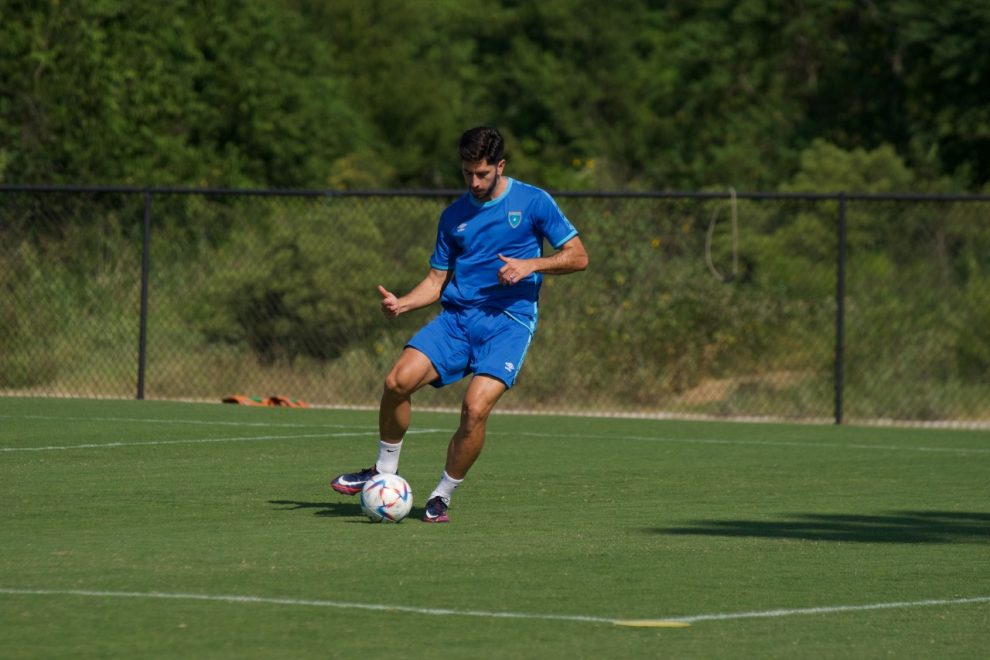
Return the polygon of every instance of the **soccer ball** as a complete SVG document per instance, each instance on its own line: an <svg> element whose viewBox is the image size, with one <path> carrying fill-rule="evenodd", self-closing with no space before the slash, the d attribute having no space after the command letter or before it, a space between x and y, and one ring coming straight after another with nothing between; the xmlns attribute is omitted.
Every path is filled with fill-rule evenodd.
<svg viewBox="0 0 990 660"><path fill-rule="evenodd" d="M360 503L362 511L372 522L397 523L404 519L410 512L412 505L412 491L405 479L396 474L380 473L367 481L360 495Z"/></svg>

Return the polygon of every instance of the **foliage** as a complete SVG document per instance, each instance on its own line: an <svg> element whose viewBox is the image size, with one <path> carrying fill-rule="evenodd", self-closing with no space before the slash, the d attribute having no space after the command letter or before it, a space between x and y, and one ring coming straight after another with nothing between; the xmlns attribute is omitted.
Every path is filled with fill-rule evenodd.
<svg viewBox="0 0 990 660"><path fill-rule="evenodd" d="M4 274L0 298L0 340L5 348L0 353L0 388L18 388L54 381L58 372L58 361L53 352L54 336L49 330L57 323L58 313L54 306L38 303L47 299L44 290L48 283L42 273L42 261L33 247L25 242L0 257L0 273ZM35 307L37 313L24 313L25 308Z"/></svg>
<svg viewBox="0 0 990 660"><path fill-rule="evenodd" d="M3 1L0 16L0 182L355 189L461 187L454 145L463 128L485 122L504 128L511 174L547 187L572 190L747 189L864 193L977 191L990 187L990 85L986 85L990 14L984 2L893 0L882 8L853 0L776 3L759 0L672 1L626 0L464 1L171 0L146 6L120 0L37 2ZM581 363L626 376L611 389L615 398L653 406L718 380L780 372L822 374L829 369L828 328L834 308L838 202L741 200L738 256L729 243L726 201L660 201L629 197L567 200L591 252L594 277L549 278L542 341L552 359L527 367L545 402L560 396L557 373L591 390L597 375ZM181 319L181 355L227 356L248 346L263 365L376 370L420 319L403 319L383 330L373 285L407 291L424 273L442 197L389 204L384 197L332 198L291 208L246 197L155 194L152 282L159 306ZM932 383L980 386L990 366L986 290L988 280L986 215L960 203L847 205L849 352L861 365L897 357L887 331L910 326L911 364ZM139 202L109 195L54 195L3 206L1 333L8 347L42 346L35 363L16 364L16 349L0 358L6 386L28 386L64 377L58 365L82 354L104 357L132 340L118 321L131 313L141 224ZM910 374L896 371L884 380L869 369L849 371L850 387L896 389ZM86 348L68 348L58 318L85 318ZM706 255L724 267L737 255L740 271L730 286L713 279L703 268ZM721 212L710 253L704 237L715 212ZM29 317L18 311L36 298L49 305Z"/></svg>
<svg viewBox="0 0 990 660"><path fill-rule="evenodd" d="M133 393L133 370L128 357L137 350L139 247L122 229L119 217L112 215L87 224L72 224L59 237L4 234L4 250L0 250L0 337L5 349L0 356L0 386L17 390L47 385L68 379L80 378L83 382L80 393L111 393L116 395ZM122 373L126 384L123 389L118 389ZM17 206L4 206L8 212Z"/></svg>
<svg viewBox="0 0 990 660"><path fill-rule="evenodd" d="M345 101L339 84L319 68L327 57L317 40L290 37L305 31L299 17L267 2L196 3L176 0L132 10L126 2L15 3L5 10L0 47L0 78L6 93L0 109L0 146L6 154L7 179L20 182L115 183L162 185L323 186L327 166L350 153L361 133L361 122Z"/></svg>
<svg viewBox="0 0 990 660"><path fill-rule="evenodd" d="M643 412L670 411L730 415L770 414L828 419L832 412L837 206L834 200L739 198L738 275L728 284L707 271L706 256L724 273L731 273L733 258L728 199L685 197L560 195L561 208L577 223L593 260L587 273L545 279L540 326L520 378L521 395L507 398L506 407ZM314 402L369 406L378 396L382 376L413 332L436 311L435 307L387 323L380 315L377 283L401 294L423 278L445 196L352 195L310 196L155 194L152 211L147 390L151 396L215 398L235 392L286 393ZM985 419L988 383L987 260L990 244L987 204L947 201L909 202L868 199L847 202L846 355L847 412L854 417L894 416L913 419ZM7 350L0 360L0 380L6 390L132 396L137 362L141 237L131 226L140 216L140 194L113 203L119 212L107 215L108 199L82 194L73 205L81 222L33 233L20 224L4 228L0 251L0 328ZM875 153L850 154L828 148L820 152L837 161L822 169L809 157L800 181L825 171L842 174L842 163L862 160L900 171ZM45 194L3 194L5 218L30 212L43 223ZM425 390L417 397L421 405L457 406L458 389ZM215 236L217 223L233 233Z"/></svg>
<svg viewBox="0 0 990 660"><path fill-rule="evenodd" d="M301 356L326 360L338 357L349 344L367 336L377 325L379 311L370 302L374 281L383 273L382 236L370 221L351 218L332 218L332 229L324 219L275 217L267 231L248 230L227 248L226 254L233 266L222 270L212 286L207 288L201 303L206 316L202 322L207 340L247 345L264 365L282 359L292 361Z"/></svg>
<svg viewBox="0 0 990 660"><path fill-rule="evenodd" d="M990 181L990 87L987 83L990 12L985 2L894 0L881 8L854 0L777 3L755 0L684 2L561 0L531 2L339 0L256 0L203 3L175 0L139 7L122 0L29 3L5 0L0 37L0 180L18 183L107 183L336 188L460 186L454 152L456 137L469 125L491 122L504 128L515 173L551 188L622 190L719 187L771 190L801 169L800 153L819 139L850 152L886 147L919 176L912 186L981 191Z"/></svg>

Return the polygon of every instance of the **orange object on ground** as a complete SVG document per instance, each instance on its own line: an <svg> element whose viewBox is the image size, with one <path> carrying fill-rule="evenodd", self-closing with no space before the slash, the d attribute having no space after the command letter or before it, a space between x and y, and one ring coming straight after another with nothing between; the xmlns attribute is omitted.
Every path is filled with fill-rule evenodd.
<svg viewBox="0 0 990 660"><path fill-rule="evenodd" d="M240 395L232 395L222 399L223 403L251 406L268 407L278 407L309 408L308 404L299 400L279 395L274 395L267 397L255 397Z"/></svg>

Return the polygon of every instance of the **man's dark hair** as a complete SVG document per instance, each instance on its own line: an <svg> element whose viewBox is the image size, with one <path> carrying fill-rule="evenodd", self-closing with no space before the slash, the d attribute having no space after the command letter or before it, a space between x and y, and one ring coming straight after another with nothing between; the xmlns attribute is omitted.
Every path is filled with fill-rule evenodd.
<svg viewBox="0 0 990 660"><path fill-rule="evenodd" d="M460 157L463 162L476 162L482 160L489 164L496 164L503 159L504 147L504 141L497 128L486 126L480 126L464 132L460 140L459 147Z"/></svg>

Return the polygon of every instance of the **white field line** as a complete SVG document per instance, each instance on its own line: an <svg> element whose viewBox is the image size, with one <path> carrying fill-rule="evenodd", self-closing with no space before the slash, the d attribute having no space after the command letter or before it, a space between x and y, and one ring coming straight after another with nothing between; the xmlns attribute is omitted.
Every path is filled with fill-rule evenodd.
<svg viewBox="0 0 990 660"><path fill-rule="evenodd" d="M812 441L803 442L717 439L683 438L659 436L588 434L562 434L527 432L516 433L498 432L489 432L489 435L513 435L552 438L648 441L673 443L786 447L794 447L804 449L822 448L831 449L854 449L905 452L969 453L990 454L990 448L926 447L917 447L894 445L876 445L831 443Z"/></svg>
<svg viewBox="0 0 990 660"><path fill-rule="evenodd" d="M42 415L0 415L0 419L13 419L55 421L78 421L125 422L157 424L192 425L250 427L277 428L337 428L341 429L354 428L367 428L363 425L315 424L298 424L290 423L215 421L174 419L112 417L85 417Z"/></svg>
<svg viewBox="0 0 990 660"><path fill-rule="evenodd" d="M378 437L378 430L306 434L276 435L246 436L240 437L216 437L168 440L146 441L120 441L101 443L92 443L72 445L56 445L36 447L0 447L0 452L32 452L74 450L81 449L99 449L141 446L224 443L233 442L248 442L272 440L289 440L319 438L337 438L363 436L368 437ZM419 429L408 433L430 433L440 431L439 429Z"/></svg>
<svg viewBox="0 0 990 660"><path fill-rule="evenodd" d="M799 608L744 612L703 614L688 616L673 617L667 620L689 623L708 621L719 621L758 618L775 618L799 615L814 615L853 612L940 606L990 603L990 596L980 596L967 598L934 599L866 604Z"/></svg>
<svg viewBox="0 0 990 660"><path fill-rule="evenodd" d="M547 620L592 623L621 624L632 621L643 622L643 618L627 619L585 615L547 614L516 612L500 612L438 608L428 608L372 603L359 603L329 600L315 600L237 595L216 595L185 593L107 591L89 590L26 589L0 587L0 594L43 596L70 596L96 598L126 598L150 600L178 600L249 604L260 604L399 612L437 616L454 616L499 619ZM783 609L729 613L716 613L681 616L660 617L644 621L679 623L694 623L706 621L722 621L759 618L775 618L803 615L814 615L896 609L990 603L990 595L964 598L933 599L865 604Z"/></svg>
<svg viewBox="0 0 990 660"><path fill-rule="evenodd" d="M924 446L917 447L892 445L849 444L809 441L805 442L686 438L658 436L590 434L570 434L527 432L510 432L489 431L490 436L507 435L558 439L621 440L660 442L687 444L702 444L809 448L874 450L902 452L971 454L990 454L990 448L928 447ZM96 417L70 417L31 415L0 415L0 419L30 419L52 421L93 421L188 425L263 427L261 428L366 429L358 425L258 423L144 418ZM159 444L225 442L234 442L252 440L271 440L316 437L326 434L313 435L283 436L261 436L253 438L210 439L137 443L118 443L40 448L0 448L0 451L38 451L48 449L90 448L144 444L152 445ZM411 429L409 433L425 433L444 432L444 429ZM327 437L343 437L347 434L335 434ZM353 435L364 435L358 432Z"/></svg>

